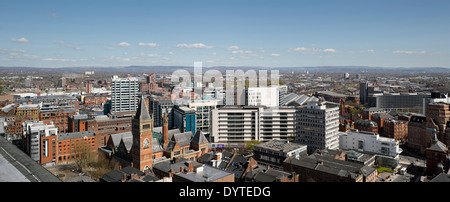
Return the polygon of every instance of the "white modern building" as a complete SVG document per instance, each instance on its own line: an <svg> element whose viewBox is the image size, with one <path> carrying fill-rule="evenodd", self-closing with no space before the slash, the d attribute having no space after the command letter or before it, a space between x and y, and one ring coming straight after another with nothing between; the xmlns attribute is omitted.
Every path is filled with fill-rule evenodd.
<svg viewBox="0 0 450 202"><path fill-rule="evenodd" d="M43 141L41 146L41 137L56 136L58 133L58 128L51 124L48 125L43 123L42 121L27 121L22 124L23 128L23 134L27 141L27 146L26 150L32 159L36 161L40 161L40 155L41 147L43 152L42 156L48 156L48 147L50 147L50 145Z"/></svg>
<svg viewBox="0 0 450 202"><path fill-rule="evenodd" d="M309 102L305 105L301 106L297 108L296 117L296 136L295 141L301 144L307 145L308 149L308 153L311 153L318 149L322 150L325 149L339 149L339 105L335 103L320 100L318 101Z"/></svg>
<svg viewBox="0 0 450 202"><path fill-rule="evenodd" d="M340 132L339 141L340 149L345 150L353 150L357 151L388 156L393 157L395 160L402 151L399 147L399 142L392 138L381 137L376 133L363 131L359 131L356 129L352 129L345 132Z"/></svg>
<svg viewBox="0 0 450 202"><path fill-rule="evenodd" d="M138 107L138 100L139 102L138 94L139 90L138 79L133 77L125 78L120 78L116 75L112 77L111 90L111 112L129 112L136 111Z"/></svg>
<svg viewBox="0 0 450 202"><path fill-rule="evenodd" d="M258 106L277 107L279 104L279 90L281 90L277 87L250 87L248 88L247 89L247 101L246 105L249 106Z"/></svg>
<svg viewBox="0 0 450 202"><path fill-rule="evenodd" d="M218 102L217 100L195 100L188 103L187 107L196 111L196 131L201 130L205 136L209 139L210 135L212 131L212 122L213 110L217 108Z"/></svg>
<svg viewBox="0 0 450 202"><path fill-rule="evenodd" d="M235 106L226 106L224 107L213 110L212 126L212 132L213 142L227 144L241 144L253 140L255 140L263 142L273 140L288 140L295 136L295 114L296 110L295 107L272 108L259 106L245 106L241 107Z"/></svg>

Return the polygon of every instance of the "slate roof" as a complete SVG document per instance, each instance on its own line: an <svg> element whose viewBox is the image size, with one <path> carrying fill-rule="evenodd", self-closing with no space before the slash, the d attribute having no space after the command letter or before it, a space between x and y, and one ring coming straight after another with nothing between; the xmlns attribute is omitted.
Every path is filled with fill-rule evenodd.
<svg viewBox="0 0 450 202"><path fill-rule="evenodd" d="M171 139L168 144L166 150L168 151L172 151L177 143L181 147L185 146L190 145L190 143L193 137L193 135L192 131L189 131L189 132L173 134Z"/></svg>
<svg viewBox="0 0 450 202"><path fill-rule="evenodd" d="M134 118L136 119L143 120L147 120L151 119L151 117L149 113L149 111L146 105L145 101L144 96L142 96L139 102L139 105Z"/></svg>
<svg viewBox="0 0 450 202"><path fill-rule="evenodd" d="M133 138L132 136L130 137L124 137L121 139L121 143L122 141L127 151L131 151L131 150L133 143Z"/></svg>
<svg viewBox="0 0 450 202"><path fill-rule="evenodd" d="M450 182L450 174L442 173L441 173L435 177L431 180L429 181L432 182Z"/></svg>
<svg viewBox="0 0 450 202"><path fill-rule="evenodd" d="M435 143L429 147L428 150L435 151L439 152L446 153L446 145L438 140Z"/></svg>
<svg viewBox="0 0 450 202"><path fill-rule="evenodd" d="M119 170L114 170L105 174L101 177L101 179L107 182L121 182L122 179L123 181L124 175L128 175L127 176L128 179L133 173L137 173L139 177L143 176L144 174L143 172L135 168L129 166Z"/></svg>
<svg viewBox="0 0 450 202"><path fill-rule="evenodd" d="M199 144L205 144L209 143L208 141L201 130L198 130L192 139L191 142L201 145Z"/></svg>

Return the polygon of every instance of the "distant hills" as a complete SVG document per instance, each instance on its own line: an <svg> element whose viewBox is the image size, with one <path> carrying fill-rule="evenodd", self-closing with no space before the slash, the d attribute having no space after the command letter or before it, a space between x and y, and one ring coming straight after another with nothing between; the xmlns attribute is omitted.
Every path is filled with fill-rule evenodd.
<svg viewBox="0 0 450 202"><path fill-rule="evenodd" d="M237 67L225 66L215 66L213 67L203 67L203 72L212 69L221 71L242 69L240 70L246 71L252 69L256 71L259 70L278 70L281 72L322 72L337 73L341 72L354 73L450 73L450 68L442 67L381 67L359 66L326 66L304 67L271 67L249 66L241 66ZM121 66L119 67L70 67L52 68L30 67L0 67L0 72L51 72L53 73L64 72L83 73L87 71L91 71L107 73L108 72L127 73L150 72L161 72L170 73L180 69L184 69L188 71L193 71L193 66Z"/></svg>

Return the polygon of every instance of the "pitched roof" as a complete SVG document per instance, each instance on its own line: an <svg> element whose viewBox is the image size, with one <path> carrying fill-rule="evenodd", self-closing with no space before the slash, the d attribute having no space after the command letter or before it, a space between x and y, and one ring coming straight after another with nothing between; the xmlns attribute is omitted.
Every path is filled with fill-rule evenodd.
<svg viewBox="0 0 450 202"><path fill-rule="evenodd" d="M136 119L143 120L147 120L151 119L151 117L147 108L146 103L144 97L145 96L142 96L139 102L139 105L134 118Z"/></svg>
<svg viewBox="0 0 450 202"><path fill-rule="evenodd" d="M444 152L445 154L446 150L446 145L438 140L434 143L434 144L429 147L428 150L440 152Z"/></svg>
<svg viewBox="0 0 450 202"><path fill-rule="evenodd" d="M192 142L200 145L201 144L205 144L209 143L208 141L201 130L197 130L197 131L191 141Z"/></svg>

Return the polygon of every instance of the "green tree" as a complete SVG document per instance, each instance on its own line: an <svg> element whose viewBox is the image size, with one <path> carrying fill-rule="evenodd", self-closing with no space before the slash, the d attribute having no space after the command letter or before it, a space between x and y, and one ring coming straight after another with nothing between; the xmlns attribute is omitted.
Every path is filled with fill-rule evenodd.
<svg viewBox="0 0 450 202"><path fill-rule="evenodd" d="M260 142L256 140L252 140L250 141L245 143L246 147L246 151L247 150L253 151L254 150L254 146L260 144Z"/></svg>

